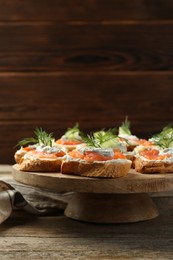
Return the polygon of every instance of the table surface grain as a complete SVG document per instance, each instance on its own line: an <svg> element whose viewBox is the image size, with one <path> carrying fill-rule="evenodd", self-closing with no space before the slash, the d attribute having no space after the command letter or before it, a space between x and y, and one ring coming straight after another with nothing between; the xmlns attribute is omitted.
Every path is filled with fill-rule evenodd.
<svg viewBox="0 0 173 260"><path fill-rule="evenodd" d="M124 224L99 224L87 223L73 220L64 216L63 212L56 215L37 217L22 211L14 211L10 218L0 225L0 259L23 259L31 259L35 260L40 259L98 259L104 260L111 259L154 259L173 259L173 191L168 192L152 193L150 195L159 208L160 215L156 218L151 220L136 223ZM0 165L0 179L4 180L8 178L12 178L11 172L12 170L11 165Z"/></svg>

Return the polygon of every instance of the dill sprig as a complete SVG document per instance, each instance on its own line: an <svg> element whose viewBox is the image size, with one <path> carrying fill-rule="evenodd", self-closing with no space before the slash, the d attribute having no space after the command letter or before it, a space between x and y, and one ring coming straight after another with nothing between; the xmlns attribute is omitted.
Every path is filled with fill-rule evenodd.
<svg viewBox="0 0 173 260"><path fill-rule="evenodd" d="M54 133L48 133L41 128L39 128L37 127L34 132L35 136L33 137L29 137L22 140L18 142L17 146L25 146L29 144L36 144L48 146L53 146L54 141L53 134Z"/></svg>
<svg viewBox="0 0 173 260"><path fill-rule="evenodd" d="M128 120L128 116L126 116L125 119L124 123L123 121L122 124L119 128L119 134L124 134L131 135L130 125L130 121Z"/></svg>
<svg viewBox="0 0 173 260"><path fill-rule="evenodd" d="M72 134L79 131L79 123L78 122L72 127L67 129L66 133L71 133Z"/></svg>
<svg viewBox="0 0 173 260"><path fill-rule="evenodd" d="M69 139L73 140L80 139L80 136L81 132L79 128L79 123L76 123L72 128L68 128L64 135L65 135L66 138Z"/></svg>
<svg viewBox="0 0 173 260"><path fill-rule="evenodd" d="M95 135L90 134L84 135L86 134L82 133L82 137L81 135L83 141L86 145L87 146L89 147L100 148L101 146L97 139L93 136Z"/></svg>
<svg viewBox="0 0 173 260"><path fill-rule="evenodd" d="M104 143L109 141L110 140L114 139L118 137L116 133L117 132L116 128L111 128L113 129L103 130L105 129L96 132L93 134L95 138L98 142L99 144L100 142L100 145Z"/></svg>
<svg viewBox="0 0 173 260"><path fill-rule="evenodd" d="M155 144L163 148L168 148L172 146L173 146L173 127L169 126L165 126L167 127L164 127L162 131L159 133L154 135L151 139L154 143Z"/></svg>
<svg viewBox="0 0 173 260"><path fill-rule="evenodd" d="M99 131L95 132L92 134L88 134L86 135L82 133L81 136L83 141L86 145L90 147L101 148L105 147L105 145L106 143L109 147L110 143L109 142L113 140L117 140L115 139L119 137L115 134L116 130L115 128L107 130L107 131L103 129Z"/></svg>

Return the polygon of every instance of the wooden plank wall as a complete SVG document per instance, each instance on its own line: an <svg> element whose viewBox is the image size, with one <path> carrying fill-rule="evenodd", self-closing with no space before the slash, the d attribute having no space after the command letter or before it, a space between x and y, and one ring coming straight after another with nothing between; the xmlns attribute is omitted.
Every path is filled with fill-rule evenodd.
<svg viewBox="0 0 173 260"><path fill-rule="evenodd" d="M82 130L86 132L102 128L108 128L118 126L124 119L127 114L132 125L132 132L142 137L148 137L159 131L167 124L173 122L173 0L85 0L81 1L77 0L27 0L23 1L17 0L0 0L0 144L0 163L13 163L14 146L17 142L25 137L32 136L36 126L40 126L46 130L53 132L55 137L62 135L67 128L72 126L79 121Z"/></svg>

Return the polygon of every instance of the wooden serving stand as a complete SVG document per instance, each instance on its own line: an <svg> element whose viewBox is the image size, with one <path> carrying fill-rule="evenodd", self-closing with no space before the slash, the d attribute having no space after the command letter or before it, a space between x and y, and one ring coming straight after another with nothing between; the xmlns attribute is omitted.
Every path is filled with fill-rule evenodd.
<svg viewBox="0 0 173 260"><path fill-rule="evenodd" d="M152 219L159 215L158 209L148 194L150 192L156 192L167 191L173 189L173 173L165 174L142 174L138 173L134 170L130 170L127 176L113 179L101 178L91 178L72 175L67 175L59 173L22 172L18 170L18 165L13 165L13 176L15 180L25 184L37 187L50 189L59 192L75 192L65 210L64 214L70 218L83 221L99 223L122 223L142 221Z"/></svg>

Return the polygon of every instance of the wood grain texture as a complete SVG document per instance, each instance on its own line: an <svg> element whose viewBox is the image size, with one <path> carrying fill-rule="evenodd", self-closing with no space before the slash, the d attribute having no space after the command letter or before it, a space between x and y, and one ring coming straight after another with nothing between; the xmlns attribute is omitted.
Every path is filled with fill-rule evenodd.
<svg viewBox="0 0 173 260"><path fill-rule="evenodd" d="M27 0L23 1L15 0L1 0L0 3L1 8L0 11L0 20L2 21L6 20L13 21L27 20L32 21L43 21L47 20L54 21L84 21L82 20L90 21L92 20L97 21L107 20L105 21L117 20L168 20L173 18L172 9L173 11L173 3L169 0L135 0L131 1L125 0L108 0L85 0L83 1L73 0L73 2L69 0L52 0L51 3L47 0L42 0L41 2L38 0L33 1Z"/></svg>
<svg viewBox="0 0 173 260"><path fill-rule="evenodd" d="M132 1L124 0L111 1L101 0L70 1L54 0L50 4L48 0L38 1L0 0L0 128L0 138L1 148L0 153L1 163L13 162L14 147L18 141L27 136L31 136L35 127L40 126L49 131L53 131L58 138L69 127L74 125L78 121L85 132L93 131L101 128L119 126L127 114L131 122L133 132L142 137L147 137L154 133L159 131L167 124L172 122L173 82L172 72L173 66L173 4L171 0L136 0Z"/></svg>
<svg viewBox="0 0 173 260"><path fill-rule="evenodd" d="M154 193L153 196L160 210L160 216L152 220L128 224L94 224L76 221L72 220L57 212L57 215L38 217L30 215L22 211L17 211L6 221L0 225L0 255L1 259L7 260L11 258L15 260L30 259L43 259L47 258L52 260L57 259L78 259L114 259L118 257L120 259L142 259L149 259L153 260L157 259L173 259L172 245L173 237L173 228L172 224L173 218L173 205L172 201L173 191L162 193ZM0 165L0 178L11 178L12 165ZM20 190L25 195L24 187ZM33 192L33 187L31 191Z"/></svg>
<svg viewBox="0 0 173 260"><path fill-rule="evenodd" d="M21 259L25 256L25 259L42 259L46 258L53 259L99 259L114 259L118 257L120 259L140 259L142 254L142 259L172 259L173 255L172 248L173 233L172 226L172 217L160 217L153 220L130 224L113 225L101 225L82 223L65 218L63 216L41 217L43 218L29 216L22 214L18 214L18 216L15 215L0 226L0 240L1 244L0 255L2 259L7 259L11 258L16 259Z"/></svg>
<svg viewBox="0 0 173 260"><path fill-rule="evenodd" d="M172 70L173 66L172 51L173 41L172 37L173 23L171 22L162 23L156 22L145 23L145 22L132 23L128 22L120 24L105 24L101 22L95 23L70 24L62 23L64 24L44 22L43 24L22 22L11 24L6 23L0 24L0 35L1 39L0 48L0 72L10 71L22 72L29 71L62 71L67 73L77 71L102 71L106 72L123 71L163 71Z"/></svg>

